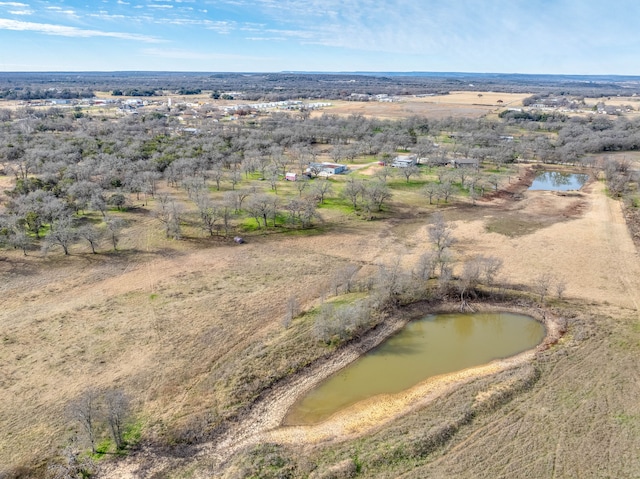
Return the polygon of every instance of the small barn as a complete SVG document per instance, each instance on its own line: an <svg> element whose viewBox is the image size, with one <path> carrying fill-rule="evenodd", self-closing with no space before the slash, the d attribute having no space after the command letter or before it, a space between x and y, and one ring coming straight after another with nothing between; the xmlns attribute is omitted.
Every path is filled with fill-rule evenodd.
<svg viewBox="0 0 640 479"><path fill-rule="evenodd" d="M475 169L479 168L479 164L478 160L469 158L461 158L457 159L453 159L451 163L454 168L475 168Z"/></svg>
<svg viewBox="0 0 640 479"><path fill-rule="evenodd" d="M411 166L417 165L417 155L401 155L395 157L391 165L392 167L401 168L405 168Z"/></svg>
<svg viewBox="0 0 640 479"><path fill-rule="evenodd" d="M321 163L311 163L306 171L313 174L317 176L321 176L337 174L343 173L347 170L347 166L342 164L333 163L327 162Z"/></svg>

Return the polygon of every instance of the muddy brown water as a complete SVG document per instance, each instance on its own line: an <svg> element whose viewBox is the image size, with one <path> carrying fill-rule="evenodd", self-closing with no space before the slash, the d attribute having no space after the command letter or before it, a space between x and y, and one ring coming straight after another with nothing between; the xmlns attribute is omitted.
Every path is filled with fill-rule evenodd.
<svg viewBox="0 0 640 479"><path fill-rule="evenodd" d="M545 335L545 328L541 323L528 316L511 313L473 313L469 314L445 314L431 315L408 324L405 328L379 346L340 371L304 396L293 405L284 420L285 425L307 425L321 422L340 410L358 402L378 395L399 393L431 377L488 363L493 360L508 357L533 348L541 342Z"/></svg>
<svg viewBox="0 0 640 479"><path fill-rule="evenodd" d="M555 171L545 171L539 173L535 178L532 184L528 189L534 191L538 190L551 191L562 191L579 190L585 185L588 180L588 175L584 174L566 173Z"/></svg>

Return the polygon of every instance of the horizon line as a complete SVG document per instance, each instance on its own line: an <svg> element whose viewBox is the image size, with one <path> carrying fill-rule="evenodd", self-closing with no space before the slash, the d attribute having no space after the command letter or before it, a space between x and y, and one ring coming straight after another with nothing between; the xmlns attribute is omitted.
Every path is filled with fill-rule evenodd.
<svg viewBox="0 0 640 479"><path fill-rule="evenodd" d="M291 70L269 71L221 71L177 70L119 70L24 70L0 71L0 75L19 74L123 74L182 74L203 75L220 74L231 75L235 74L246 75L287 74L334 75L368 75L372 76L387 75L399 75L403 76L426 75L459 76L538 76L561 77L617 77L636 78L640 80L640 74L601 74L563 73L530 73L508 72L473 72L451 71L403 70L391 70L387 71L373 70L356 70L352 71L344 70Z"/></svg>

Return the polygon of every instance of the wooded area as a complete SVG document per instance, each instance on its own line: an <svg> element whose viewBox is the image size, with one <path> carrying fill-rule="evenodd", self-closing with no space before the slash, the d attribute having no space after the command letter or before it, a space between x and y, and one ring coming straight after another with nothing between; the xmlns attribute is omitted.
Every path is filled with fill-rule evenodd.
<svg viewBox="0 0 640 479"><path fill-rule="evenodd" d="M541 272L524 279L502 277L503 260L466 238L466 245L457 239L451 218L488 215L486 230L524 236L514 225L523 216L520 210L505 210L505 221L480 208L494 200L520 201L526 180L519 175L539 166L587 173L592 182L606 181L606 194L622 202L632 232L640 226L640 180L636 154L640 149L640 123L633 90L625 79L584 82L581 78L389 76L288 74L137 74L68 75L14 74L0 80L0 150L0 251L8 288L47 272L47 290L31 282L24 302L56 290L57 275L68 278L67 303L54 313L36 311L32 322L18 305L3 340L12 369L0 379L18 388L27 353L17 350L22 327L87 328L85 343L77 355L68 344L52 369L71 375L69 390L52 396L51 409L61 414L47 419L47 457L24 454L6 477L88 475L106 453L124 454L140 442L184 457L229 429L273 385L375 329L411 302L450 300L466 311L478 297L508 298L508 288L542 306L552 297L563 308L568 279ZM394 95L397 103L416 95L449 94L473 89L470 102L481 102L491 91L532 93L522 103L506 105L500 99L482 118L410 116L391 119L332 113L331 107L257 108L243 102L327 99L374 102L377 95ZM136 286L78 305L70 301L86 278L89 288L133 271ZM146 366L162 361L167 372L144 369L122 373L121 366L144 343ZM577 217L584 205L581 194L567 195L565 206L548 224ZM13 410L29 428L37 400ZM95 365L107 364L118 379L91 379ZM416 261L407 268L393 242L416 254ZM115 102L98 107L81 102L97 93ZM324 175L322 163L345 165L347 172ZM339 233L321 246L296 240ZM66 339L56 329L33 337ZM140 322L145 333L132 333L123 326ZM48 99L74 100L66 105L34 102ZM159 101L125 106L141 96ZM171 274L155 266L175 262ZM237 470L258 472L262 466L253 464ZM287 457L287 463L306 471L305 465ZM369 467L380 468L373 448ZM21 455L6 448L1 458ZM394 161L397 157L410 158L403 167ZM182 273L180 261L194 262ZM253 449L235 462L252 458Z"/></svg>

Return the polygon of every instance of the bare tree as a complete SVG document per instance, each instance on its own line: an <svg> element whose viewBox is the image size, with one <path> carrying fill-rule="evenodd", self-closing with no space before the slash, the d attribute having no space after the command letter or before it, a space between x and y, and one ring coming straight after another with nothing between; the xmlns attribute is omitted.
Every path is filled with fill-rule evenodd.
<svg viewBox="0 0 640 479"><path fill-rule="evenodd" d="M105 221L107 229L106 230L114 250L115 252L117 249L117 247L120 241L122 229L124 228L125 224L124 220L120 218L116 217L107 217Z"/></svg>
<svg viewBox="0 0 640 479"><path fill-rule="evenodd" d="M491 175L487 178L487 182L494 187L494 191L498 191L498 189L500 182L500 178L499 176L494 174L495 175Z"/></svg>
<svg viewBox="0 0 640 479"><path fill-rule="evenodd" d="M553 276L549 273L543 273L534 278L533 283L534 292L540 296L540 302L544 302L544 300L550 289L553 281Z"/></svg>
<svg viewBox="0 0 640 479"><path fill-rule="evenodd" d="M384 165L383 167L379 169L375 172L374 177L385 183L389 180L388 179L394 176L396 172L393 168L387 165Z"/></svg>
<svg viewBox="0 0 640 479"><path fill-rule="evenodd" d="M232 186L232 190L235 190L237 184L239 184L242 180L242 176L241 172L238 168L234 168L229 175L229 180Z"/></svg>
<svg viewBox="0 0 640 479"><path fill-rule="evenodd" d="M225 203L234 208L236 213L242 209L243 203L250 195L251 191L244 189L229 191L224 194L224 199Z"/></svg>
<svg viewBox="0 0 640 479"><path fill-rule="evenodd" d="M425 184L425 185L422 189L422 193L423 195L428 197L429 199L429 203L431 206L433 198L438 194L440 187L437 183L429 182Z"/></svg>
<svg viewBox="0 0 640 479"><path fill-rule="evenodd" d="M499 258L493 257L487 257L479 255L465 262L463 268L459 281L459 285L461 305L461 310L469 307L466 298L467 295L474 293L479 283L483 281L488 285L494 284L496 276L499 272L503 262Z"/></svg>
<svg viewBox="0 0 640 479"><path fill-rule="evenodd" d="M205 193L206 187L200 179L193 176L188 176L183 179L181 183L181 187L186 191L189 198L190 199L197 202L197 199Z"/></svg>
<svg viewBox="0 0 640 479"><path fill-rule="evenodd" d="M74 400L70 402L67 408L67 412L70 417L78 422L85 433L90 444L92 453L96 453L95 445L96 439L96 427L99 415L99 407L98 394L95 389L90 388L86 390L78 397Z"/></svg>
<svg viewBox="0 0 640 479"><path fill-rule="evenodd" d="M215 182L217 191L220 191L220 184L223 179L225 175L221 165L217 164L213 166L213 167L208 173L209 177Z"/></svg>
<svg viewBox="0 0 640 479"><path fill-rule="evenodd" d="M400 168L402 176L404 176L406 180L407 183L409 183L411 177L414 176L418 176L422 173L419 167L415 165L409 165L409 166L402 168Z"/></svg>
<svg viewBox="0 0 640 479"><path fill-rule="evenodd" d="M440 275L442 275L447 267L451 260L451 256L449 251L450 247L454 244L455 240L453 236L453 227L445 221L444 216L438 212L432 216L433 220L431 224L428 227L428 233L429 239L435 251L436 261L440 268Z"/></svg>
<svg viewBox="0 0 640 479"><path fill-rule="evenodd" d="M73 226L71 217L63 217L52 223L49 231L45 238L43 249L46 253L52 246L61 246L65 255L69 255L69 248L77 239L77 233Z"/></svg>
<svg viewBox="0 0 640 479"><path fill-rule="evenodd" d="M401 269L401 257L398 255L390 265L379 265L378 272L375 282L375 294L379 307L393 306L397 305L401 294L406 284L405 280L408 279Z"/></svg>
<svg viewBox="0 0 640 479"><path fill-rule="evenodd" d="M387 184L381 181L371 181L363 184L363 190L362 194L365 204L369 204L375 207L378 211L382 211L383 204L393 196Z"/></svg>
<svg viewBox="0 0 640 479"><path fill-rule="evenodd" d="M98 246L101 236L100 231L94 226L90 224L86 224L81 227L77 230L77 234L79 238L86 240L90 245L93 254L97 254L96 247Z"/></svg>
<svg viewBox="0 0 640 479"><path fill-rule="evenodd" d="M198 212L200 217L202 229L209 234L212 238L218 230L218 222L221 218L218 208L213 203L208 196L202 196L197 202Z"/></svg>
<svg viewBox="0 0 640 479"><path fill-rule="evenodd" d="M302 175L297 178L295 182L295 186L299 193L300 198L302 195L303 191L307 189L309 185L309 180L303 175Z"/></svg>
<svg viewBox="0 0 640 479"><path fill-rule="evenodd" d="M292 198L285 206L285 208L289 213L288 219L291 224L295 224L300 223L303 228L310 226L313 218L316 216L315 201L311 198Z"/></svg>
<svg viewBox="0 0 640 479"><path fill-rule="evenodd" d="M437 194L438 200L442 198L446 204L453 193L454 190L453 185L450 181L446 180L439 185Z"/></svg>
<svg viewBox="0 0 640 479"><path fill-rule="evenodd" d="M567 282L565 278L560 278L556 280L555 288L558 299L562 299L566 290L567 286Z"/></svg>
<svg viewBox="0 0 640 479"><path fill-rule="evenodd" d="M464 263L462 273L459 280L460 298L460 309L463 310L468 307L465 295L474 290L479 282L482 274L482 258L476 257Z"/></svg>
<svg viewBox="0 0 640 479"><path fill-rule="evenodd" d="M354 278L355 274L358 272L359 268L357 265L349 264L344 267L339 269L333 276L332 281L332 288L334 296L339 294L340 287L342 287L344 292L348 293L352 291Z"/></svg>
<svg viewBox="0 0 640 479"><path fill-rule="evenodd" d="M53 463L49 465L46 471L45 479L75 479L92 477L95 469L95 463L87 456L83 454L73 445L68 445L62 452L62 457L60 462Z"/></svg>
<svg viewBox="0 0 640 479"><path fill-rule="evenodd" d="M362 181L357 180L352 177L348 179L342 192L343 196L350 200L353 206L354 210L357 209L358 198L362 197L363 191L364 189Z"/></svg>
<svg viewBox="0 0 640 479"><path fill-rule="evenodd" d="M277 190L280 179L277 167L274 165L266 169L265 175L269 182L274 193L278 194Z"/></svg>
<svg viewBox="0 0 640 479"><path fill-rule="evenodd" d="M325 179L323 180L318 180L314 181L311 189L311 193L316 199L320 204L323 204L326 196L331 194L333 190L333 186L331 182Z"/></svg>
<svg viewBox="0 0 640 479"><path fill-rule="evenodd" d="M320 308L319 313L316 315L313 327L314 334L317 339L323 342L328 343L334 333L332 325L332 321L334 312L334 305L330 303L323 303Z"/></svg>
<svg viewBox="0 0 640 479"><path fill-rule="evenodd" d="M288 329L292 321L296 317L300 314L300 306L296 297L292 295L288 299L286 304L285 313L283 320L283 325L285 329Z"/></svg>
<svg viewBox="0 0 640 479"><path fill-rule="evenodd" d="M489 286L492 286L496 283L497 277L503 266L503 261L499 258L492 256L483 257L483 262L482 266L484 278L485 283Z"/></svg>
<svg viewBox="0 0 640 479"><path fill-rule="evenodd" d="M25 229L25 221L16 214L11 214L6 216L0 216L0 242L8 245L14 248L18 248L22 250L24 255L27 256L27 251L32 247L33 243L32 237L27 232Z"/></svg>
<svg viewBox="0 0 640 479"><path fill-rule="evenodd" d="M277 212L276 205L274 202L275 198L273 198L269 195L265 194L260 194L250 197L247 203L247 208L250 213L256 220L260 228L260 220L263 219L264 227L267 228L267 220L271 218L275 218Z"/></svg>
<svg viewBox="0 0 640 479"><path fill-rule="evenodd" d="M94 192L89 203L89 207L100 212L104 218L106 216L107 208L107 202L102 191Z"/></svg>
<svg viewBox="0 0 640 479"><path fill-rule="evenodd" d="M124 429L131 412L130 407L130 398L120 389L114 389L106 392L104 396L105 412L105 416L112 436L118 450L122 450L126 445L124 438Z"/></svg>
<svg viewBox="0 0 640 479"><path fill-rule="evenodd" d="M437 255L433 252L426 252L421 255L416 265L416 269L414 271L414 276L422 280L428 280L435 275L435 270L437 266Z"/></svg>
<svg viewBox="0 0 640 479"><path fill-rule="evenodd" d="M179 239L181 236L181 226L182 216L181 218L182 211L178 204L166 194L158 197L159 200L157 209L155 214L156 216L164 226L165 232L167 238Z"/></svg>

